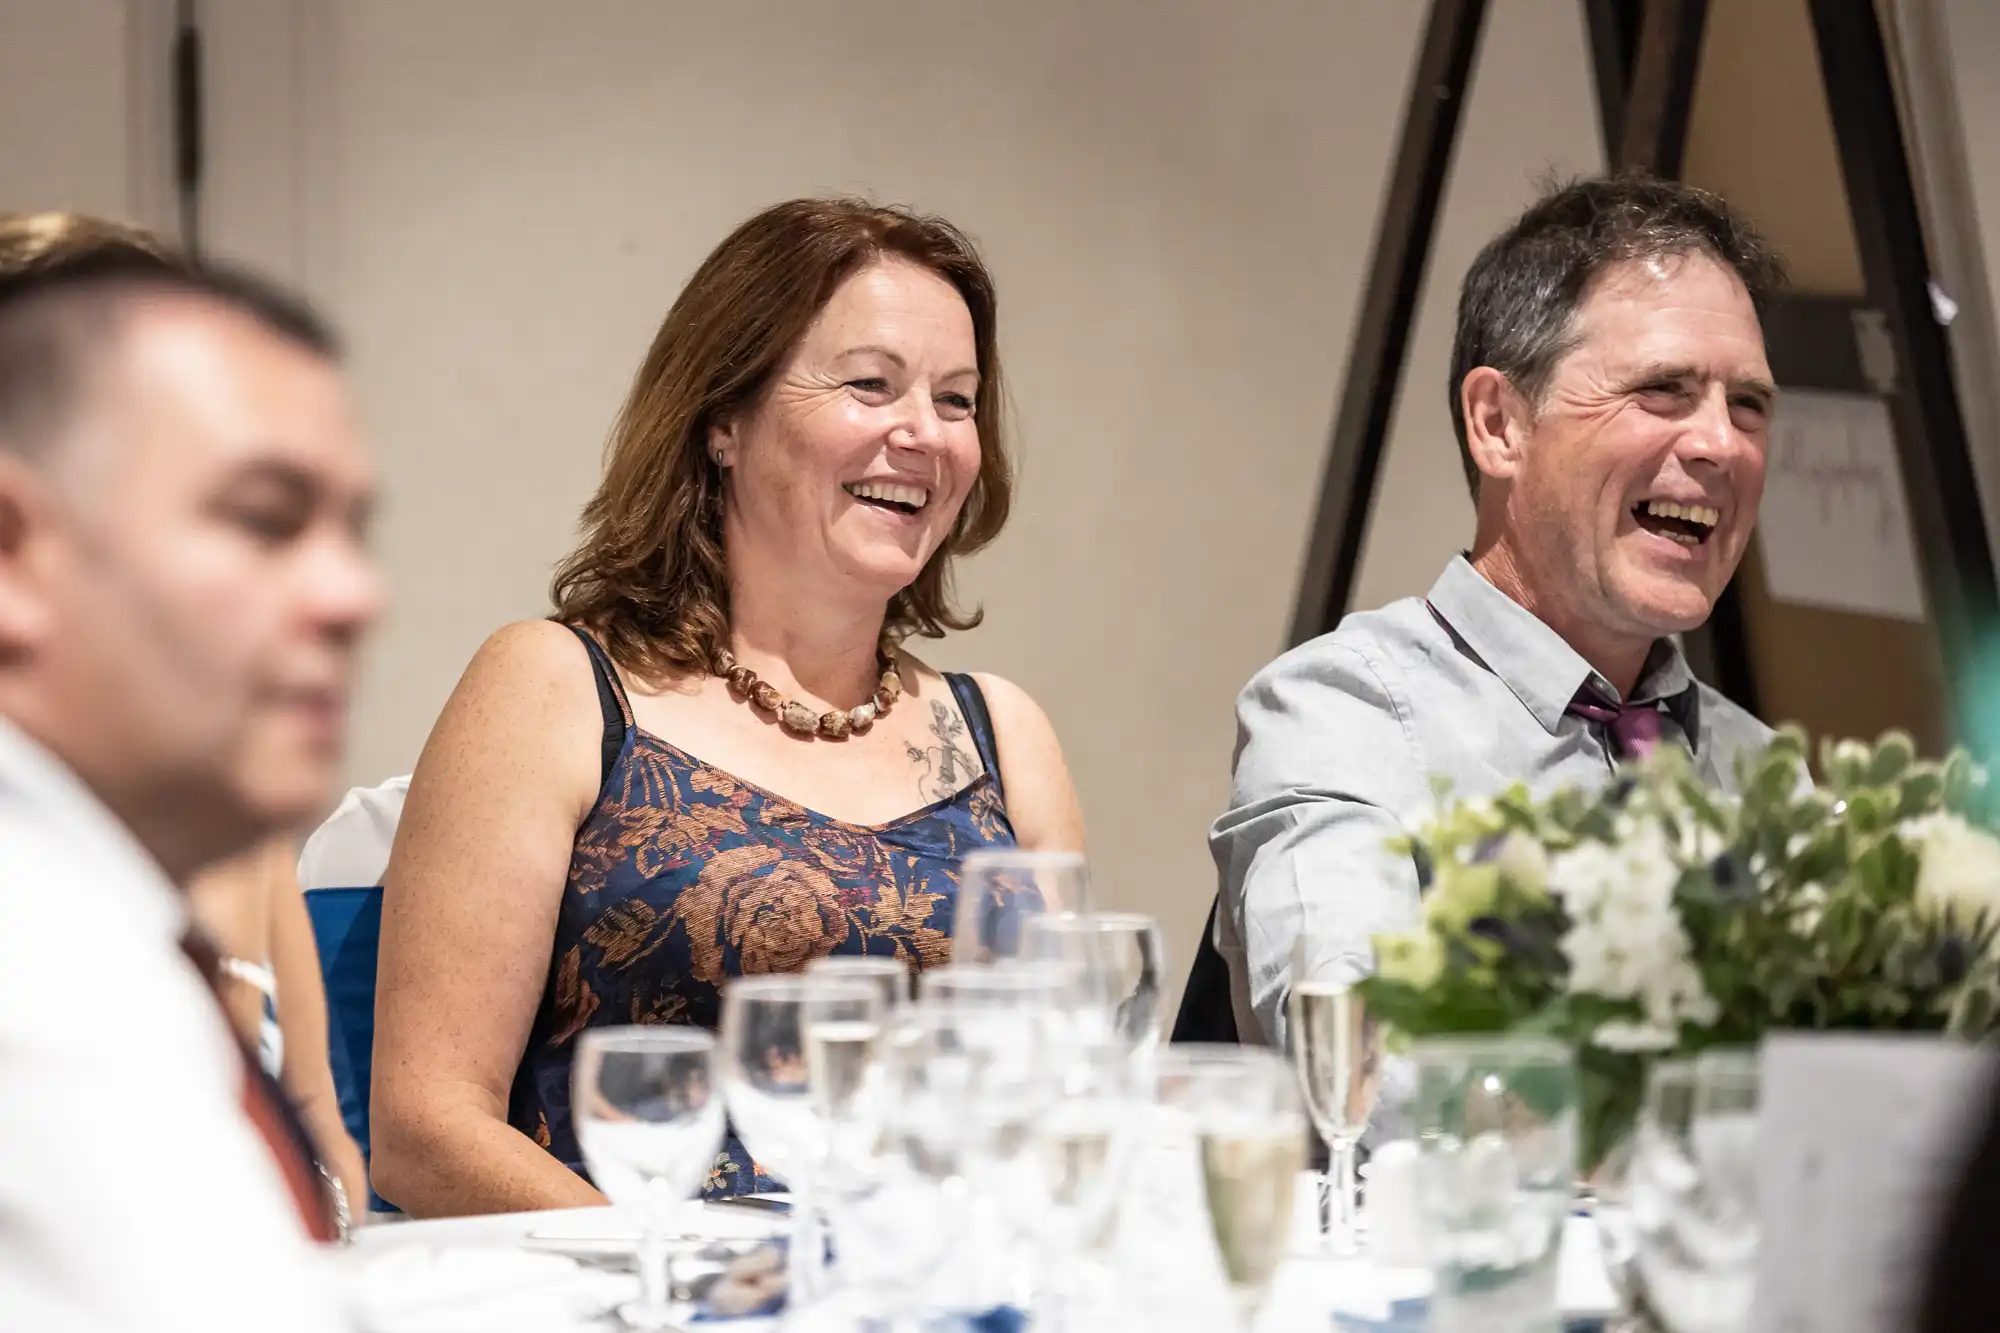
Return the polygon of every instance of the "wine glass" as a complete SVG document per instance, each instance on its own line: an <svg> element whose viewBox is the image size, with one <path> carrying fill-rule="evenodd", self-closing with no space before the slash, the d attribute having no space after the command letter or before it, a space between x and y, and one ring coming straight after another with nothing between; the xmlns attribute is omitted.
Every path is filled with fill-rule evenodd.
<svg viewBox="0 0 2000 1333"><path fill-rule="evenodd" d="M1283 1058L1261 1047L1175 1043L1159 1053L1156 1061L1157 1097L1167 1114L1184 1124L1194 1143L1208 1219L1244 1328L1253 1324L1288 1244L1295 1178L1305 1165L1308 1127L1295 1077Z"/></svg>
<svg viewBox="0 0 2000 1333"><path fill-rule="evenodd" d="M1019 1179L1034 1143L1034 1129L1051 1101L1053 1086L1046 1054L1054 989L1034 970L1002 965L991 968L944 968L922 974L924 982L953 971L1011 973L1023 984L989 989L931 987L899 1015L889 1041L888 1138L893 1156L939 1207L927 1234L910 1242L949 1259L934 1279L958 1308L983 1308L1012 1300L1022 1271L1008 1253L1016 1244L1012 1220L1021 1214Z"/></svg>
<svg viewBox="0 0 2000 1333"><path fill-rule="evenodd" d="M1050 1013L1079 1002L1077 969L1064 963L1038 959L1010 959L982 964L954 963L920 972L917 984L919 1000L986 1010L1015 1010L1034 1013L1039 1023Z"/></svg>
<svg viewBox="0 0 2000 1333"><path fill-rule="evenodd" d="M882 991L886 1012L892 1012L910 1000L913 969L902 958L880 955L829 955L814 960L806 967L806 975L825 979L861 981L876 986Z"/></svg>
<svg viewBox="0 0 2000 1333"><path fill-rule="evenodd" d="M1383 1056L1382 1029L1351 982L1332 980L1323 969L1316 974L1309 961L1308 946L1302 938L1295 953L1288 1007L1288 1037L1301 1089L1314 1126L1329 1148L1330 1170L1318 1211L1322 1241L1334 1255L1349 1256L1358 1253L1356 1156L1359 1142L1367 1130L1380 1088Z"/></svg>
<svg viewBox="0 0 2000 1333"><path fill-rule="evenodd" d="M1758 1081L1755 1055L1746 1051L1716 1050L1699 1055L1673 1087L1670 1100L1649 1101L1634 1156L1630 1189L1635 1250L1633 1260L1648 1308L1674 1333L1739 1333L1750 1326L1757 1254L1756 1175Z"/></svg>
<svg viewBox="0 0 2000 1333"><path fill-rule="evenodd" d="M1649 1173L1665 1172L1670 1178L1677 1170L1673 1159L1685 1153L1674 1145L1685 1143L1692 1115L1695 1080L1692 1059L1656 1058L1648 1066L1640 1110L1630 1133L1615 1146L1594 1179L1595 1202L1591 1210L1605 1263L1623 1310L1637 1330L1657 1327L1637 1253L1639 1218L1646 1217L1649 1228L1661 1226L1660 1188Z"/></svg>
<svg viewBox="0 0 2000 1333"><path fill-rule="evenodd" d="M964 859L954 917L953 963L981 963L1012 957L1018 953L1023 921L1045 912L1086 910L1089 905L1087 865L1081 853L998 848L973 852Z"/></svg>
<svg viewBox="0 0 2000 1333"><path fill-rule="evenodd" d="M880 987L864 982L793 974L737 978L725 986L720 1031L721 1078L731 1121L756 1163L794 1190L795 1219L790 1258L793 1298L804 1301L821 1291L825 1256L822 1184L835 1146L862 1144L880 1131L881 1089L878 1060L884 1021L884 1004Z"/></svg>
<svg viewBox="0 0 2000 1333"><path fill-rule="evenodd" d="M639 1300L619 1308L620 1317L632 1328L655 1330L674 1328L679 1312L673 1304L669 1249L674 1213L701 1188L724 1134L724 1100L713 1073L714 1037L703 1030L678 1026L593 1028L580 1034L572 1075L572 1096L578 1139L593 1182L618 1206L638 1213L642 1235L637 1261L643 1290Z"/></svg>
<svg viewBox="0 0 2000 1333"><path fill-rule="evenodd" d="M1112 1223L1154 1089L1140 1071L1148 1067L1123 1034L1104 1024L1065 1031L1043 1048L1049 1074L1047 1106L1032 1120L1031 1169L1023 1173L1028 1187L1019 1192L1020 1222L1039 1237L1041 1268L1047 1277L1044 1308L1035 1316L1035 1326L1056 1329L1090 1325L1083 1308L1086 1284L1111 1240Z"/></svg>
<svg viewBox="0 0 2000 1333"><path fill-rule="evenodd" d="M1073 970L1072 994L1083 1003L1079 1015L1103 1020L1111 1036L1136 1058L1145 1059L1157 1043L1160 1030L1159 1008L1168 969L1163 934L1155 919L1138 913L1063 911L1034 916L1023 923L1020 956L1027 961L1056 963Z"/></svg>
<svg viewBox="0 0 2000 1333"><path fill-rule="evenodd" d="M1551 1038L1504 1035L1420 1039L1415 1045L1419 1210L1433 1278L1430 1318L1437 1329L1477 1329L1485 1333L1540 1333L1559 1326L1556 1283L1562 1229L1575 1194L1578 1092L1573 1053Z"/></svg>

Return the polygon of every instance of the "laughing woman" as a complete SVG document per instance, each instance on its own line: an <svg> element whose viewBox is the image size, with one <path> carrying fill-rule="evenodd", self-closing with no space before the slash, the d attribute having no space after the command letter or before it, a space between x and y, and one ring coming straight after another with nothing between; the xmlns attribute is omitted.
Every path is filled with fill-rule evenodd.
<svg viewBox="0 0 2000 1333"><path fill-rule="evenodd" d="M386 881L372 1103L373 1181L385 1197L419 1216L601 1204L584 1175L568 1099L575 1037L597 1023L715 1023L728 976L797 970L826 953L892 954L920 967L947 961L959 859L983 845L1080 850L1083 830L1072 786L1047 718L1018 688L991 676L939 675L901 649L903 639L971 626L949 599L951 562L997 535L1009 506L992 281L967 239L944 221L835 199L779 204L741 225L697 270L661 325L617 423L602 485L584 512L584 540L556 575L554 618L502 628L478 652L433 731L414 776ZM710 1194L747 1192L761 1183L732 1137L710 1180Z"/></svg>

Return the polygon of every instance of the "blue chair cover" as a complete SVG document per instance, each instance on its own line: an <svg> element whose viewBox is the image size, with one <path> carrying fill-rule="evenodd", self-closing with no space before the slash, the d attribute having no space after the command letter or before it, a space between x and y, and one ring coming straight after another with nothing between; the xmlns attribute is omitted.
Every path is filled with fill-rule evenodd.
<svg viewBox="0 0 2000 1333"><path fill-rule="evenodd" d="M343 1121L366 1159L370 1155L369 1106L375 992L382 906L381 886L363 887L306 889L304 896L315 937L326 995L329 1032L329 1058ZM371 1191L370 1211L398 1211Z"/></svg>

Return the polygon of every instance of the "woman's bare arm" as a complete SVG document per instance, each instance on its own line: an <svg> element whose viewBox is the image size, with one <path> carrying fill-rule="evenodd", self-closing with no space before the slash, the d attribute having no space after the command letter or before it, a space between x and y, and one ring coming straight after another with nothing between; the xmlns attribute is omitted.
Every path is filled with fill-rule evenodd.
<svg viewBox="0 0 2000 1333"><path fill-rule="evenodd" d="M376 1016L371 1113L372 1175L378 1192L409 1213L428 1216L598 1205L603 1196L507 1122L509 1093L549 971L554 934L575 835L599 788L601 717L584 648L566 628L547 622L524 622L500 630L477 653L433 731L415 771L386 877Z"/></svg>
<svg viewBox="0 0 2000 1333"><path fill-rule="evenodd" d="M287 842L275 847L267 860L265 883L270 899L269 957L277 988L276 1008L285 1046L281 1081L327 1164L344 1187L353 1212L358 1216L367 1204L367 1177L362 1155L343 1122L330 1066L325 994L317 947L297 875L294 848Z"/></svg>

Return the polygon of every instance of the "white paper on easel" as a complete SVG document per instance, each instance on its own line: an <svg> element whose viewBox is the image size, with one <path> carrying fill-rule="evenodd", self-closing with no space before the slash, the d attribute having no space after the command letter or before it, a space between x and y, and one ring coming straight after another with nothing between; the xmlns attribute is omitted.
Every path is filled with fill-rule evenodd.
<svg viewBox="0 0 2000 1333"><path fill-rule="evenodd" d="M1925 620L1925 604L1891 420L1883 400L1861 395L1795 390L1786 392L1774 418L1768 443L1765 485L1758 526L1766 582L1772 597L1786 602L1916 621Z"/></svg>
<svg viewBox="0 0 2000 1333"><path fill-rule="evenodd" d="M1933 1230L1991 1097L1996 1067L1989 1051L1929 1035L1783 1034L1766 1039L1761 1064L1759 1171L1760 1234L1755 1328L1770 1333L1902 1333L1926 1266Z"/></svg>

